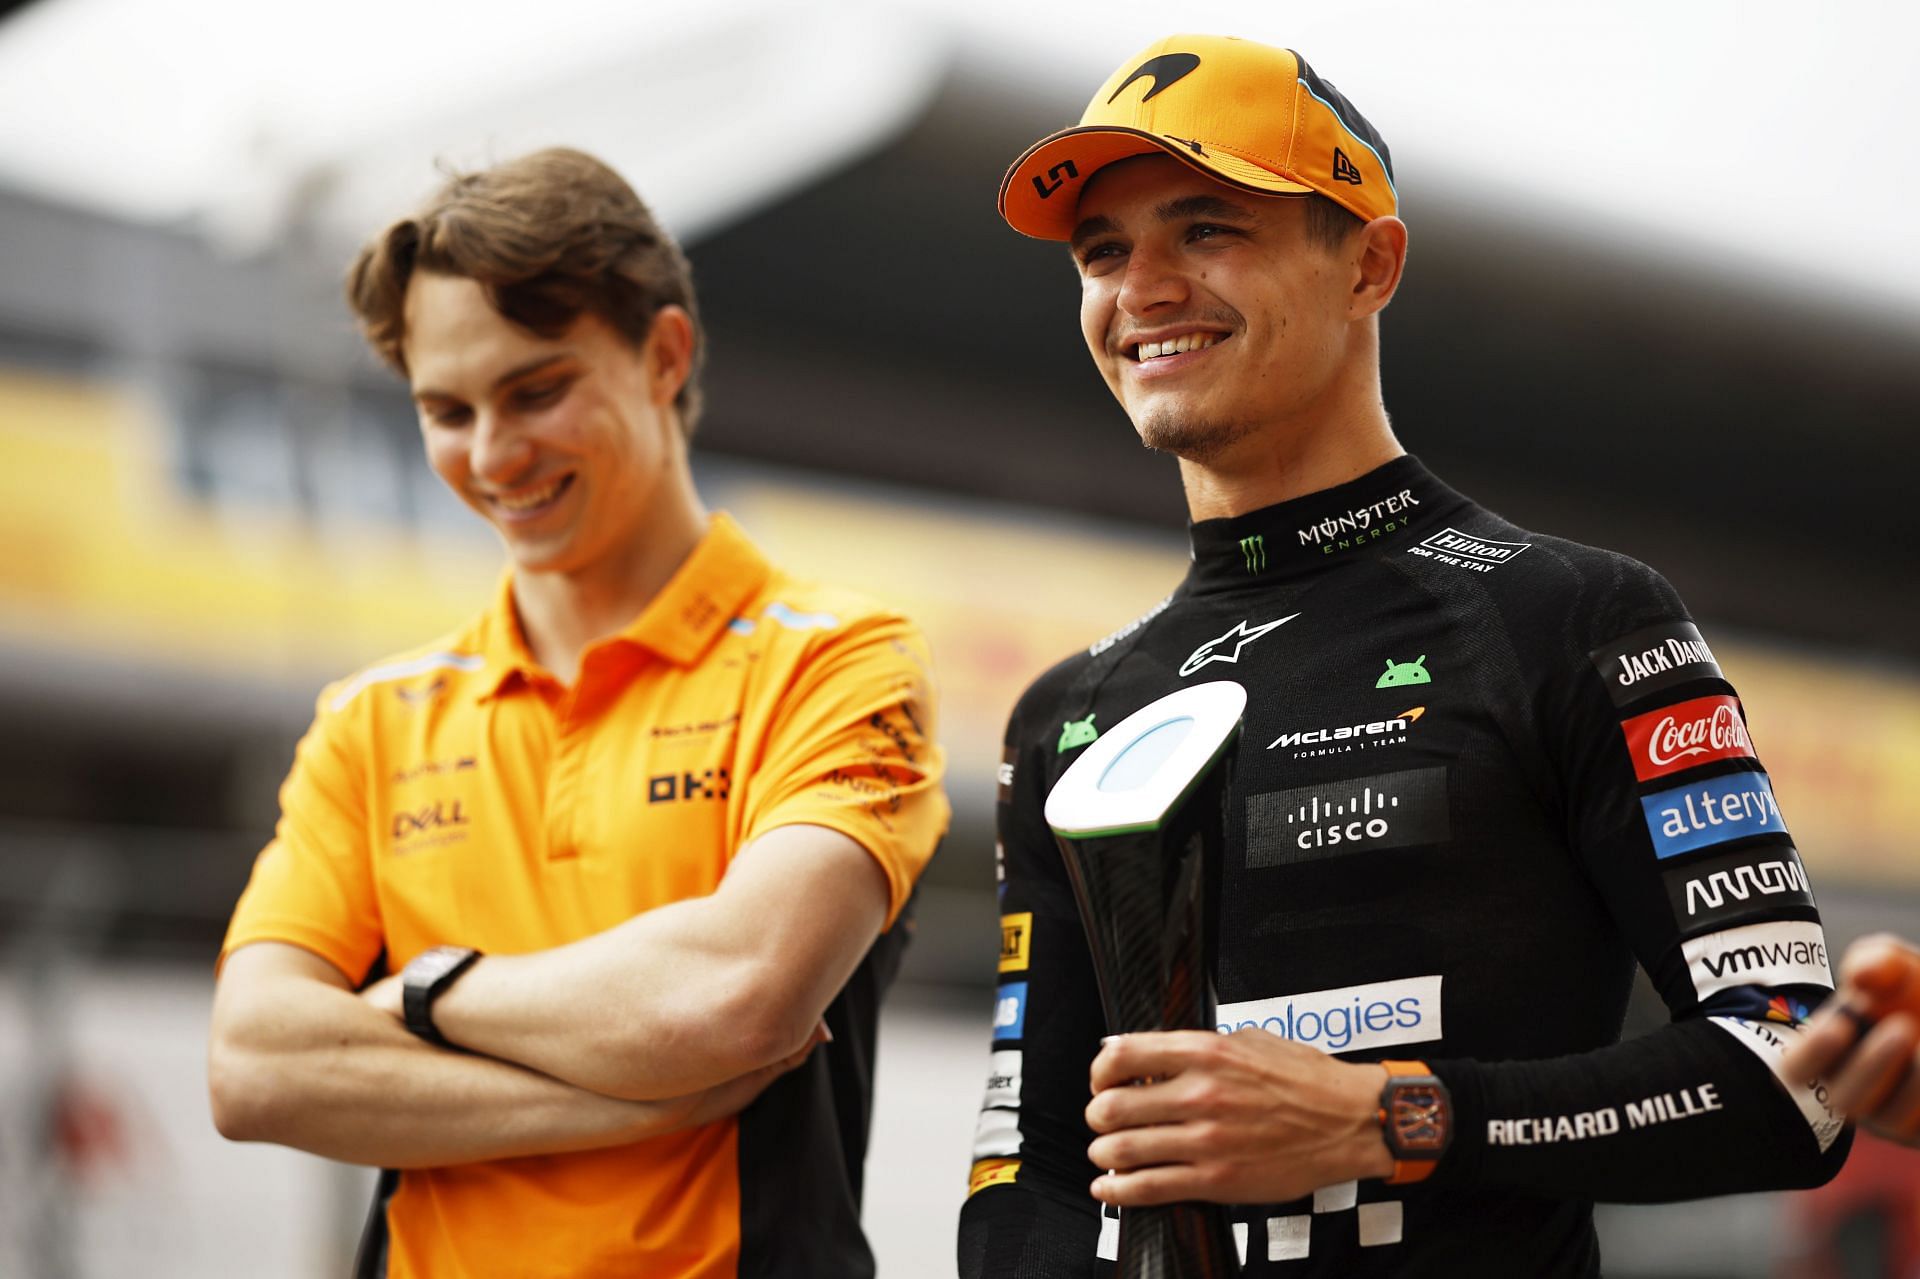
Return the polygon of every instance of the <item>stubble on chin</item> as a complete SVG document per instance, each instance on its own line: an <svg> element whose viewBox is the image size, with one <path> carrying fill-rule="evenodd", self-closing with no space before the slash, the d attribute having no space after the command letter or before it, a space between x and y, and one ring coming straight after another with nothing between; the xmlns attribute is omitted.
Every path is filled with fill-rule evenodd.
<svg viewBox="0 0 1920 1279"><path fill-rule="evenodd" d="M1143 445L1148 449L1173 455L1187 461L1203 465L1216 458L1253 432L1253 424L1241 421L1206 421L1170 412L1163 412L1150 415L1136 424Z"/></svg>

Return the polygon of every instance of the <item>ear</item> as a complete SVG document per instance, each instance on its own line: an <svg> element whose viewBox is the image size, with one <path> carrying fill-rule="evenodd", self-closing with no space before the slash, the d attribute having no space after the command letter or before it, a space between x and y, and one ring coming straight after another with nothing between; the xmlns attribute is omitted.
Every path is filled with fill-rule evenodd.
<svg viewBox="0 0 1920 1279"><path fill-rule="evenodd" d="M650 396L654 403L664 407L677 397L692 370L695 339L692 320L686 309L674 304L666 304L655 313L643 349Z"/></svg>
<svg viewBox="0 0 1920 1279"><path fill-rule="evenodd" d="M1354 271L1349 307L1352 318L1361 319L1377 314L1387 306L1397 289L1405 264L1408 240L1406 226L1399 218L1390 215L1372 219L1354 234L1349 245Z"/></svg>

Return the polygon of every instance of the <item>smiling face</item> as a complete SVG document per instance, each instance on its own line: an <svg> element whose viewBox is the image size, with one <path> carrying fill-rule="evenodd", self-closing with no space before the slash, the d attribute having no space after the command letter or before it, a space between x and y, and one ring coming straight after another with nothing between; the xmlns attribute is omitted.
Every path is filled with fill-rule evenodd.
<svg viewBox="0 0 1920 1279"><path fill-rule="evenodd" d="M1295 197L1260 197L1215 181L1167 155L1128 159L1101 170L1083 190L1071 245L1082 278L1081 328L1095 363L1147 446L1203 463L1248 436L1315 414L1341 379L1356 351L1352 265L1343 254L1309 238L1305 200Z"/></svg>
<svg viewBox="0 0 1920 1279"><path fill-rule="evenodd" d="M647 536L681 439L672 401L686 375L692 330L677 307L661 308L645 341L637 348L589 311L554 339L542 338L503 318L474 279L422 272L411 278L406 292L404 354L430 465L451 490L496 529L522 572L580 574L632 552Z"/></svg>

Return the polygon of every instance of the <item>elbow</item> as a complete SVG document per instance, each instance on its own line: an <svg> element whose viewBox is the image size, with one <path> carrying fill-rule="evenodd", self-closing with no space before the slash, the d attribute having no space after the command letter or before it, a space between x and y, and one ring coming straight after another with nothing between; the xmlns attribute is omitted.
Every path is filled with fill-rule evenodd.
<svg viewBox="0 0 1920 1279"><path fill-rule="evenodd" d="M232 1142L272 1141L274 1091L262 1077L262 1072L251 1054L216 1041L209 1056L208 1083L212 1121L221 1136Z"/></svg>
<svg viewBox="0 0 1920 1279"><path fill-rule="evenodd" d="M633 1064L632 1075L657 1079L663 1057L681 1063L677 1091L690 1091L731 1080L789 1058L807 1044L819 1016L788 998L780 983L744 980L714 987L670 1011L663 1024L641 1028L637 1041L619 1045L617 1056ZM623 1088L622 1095L642 1095Z"/></svg>
<svg viewBox="0 0 1920 1279"><path fill-rule="evenodd" d="M210 1056L208 1076L209 1098L213 1123L220 1135L230 1141L258 1140L259 1106L245 1071L233 1058L234 1054L221 1051L217 1046Z"/></svg>
<svg viewBox="0 0 1920 1279"><path fill-rule="evenodd" d="M726 1003L722 1042L715 1045L717 1051L729 1057L737 1075L770 1066L799 1052L808 1042L821 1018L821 1011L810 1006L791 983L778 980L770 974L759 974L756 978L735 983Z"/></svg>

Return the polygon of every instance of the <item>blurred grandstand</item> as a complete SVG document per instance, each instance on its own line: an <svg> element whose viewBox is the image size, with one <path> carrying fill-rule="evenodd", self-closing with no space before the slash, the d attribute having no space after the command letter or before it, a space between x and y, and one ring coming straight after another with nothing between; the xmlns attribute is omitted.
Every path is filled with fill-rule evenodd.
<svg viewBox="0 0 1920 1279"><path fill-rule="evenodd" d="M956 824L925 885L922 926L887 1042L871 1218L887 1275L944 1274L980 1076L993 929L990 795L1003 715L1032 675L1151 605L1183 572L1182 506L1171 464L1138 450L1078 347L1073 276L1056 248L1019 241L992 213L1001 168L1028 140L1078 114L1078 89L1167 21L1147 5L1125 5L1095 40L998 0L973 6L717 3L671 20L588 3L562 39L517 30L452 51L517 70L410 87L427 19L402 15L391 48L350 56L363 4L311 19L332 71L262 65L234 95L120 100L115 128L81 120L77 108L206 30L244 52L255 20L219 0L199 0L160 19L128 0L44 0L0 9L0 716L0 1252L0 1275L339 1275L364 1203L364 1178L297 1155L222 1145L207 1122L200 1071L211 961L228 911L276 812L275 791L320 683L456 622L484 601L500 556L425 470L404 390L359 350L335 277L355 237L429 185L433 156L467 160L568 140L614 159L689 241L712 342L701 486L785 562L892 598L928 627L940 667ZM1664 569L1717 641L1817 885L1833 942L1889 925L1920 935L1920 535L1910 491L1920 445L1920 249L1878 244L1867 201L1834 190L1883 160L1880 139L1791 133L1809 86L1842 79L1888 122L1913 118L1920 96L1893 52L1912 47L1916 19L1871 5L1837 7L1817 40L1775 4L1683 29L1636 3L1594 29L1519 24L1527 91L1599 97L1613 72L1595 46L1716 77L1777 145L1729 172L1713 128L1632 171L1588 131L1590 187L1569 185L1548 124L1519 122L1494 162L1430 118L1454 94L1462 122L1489 118L1500 92L1341 27L1326 18L1280 30L1263 5L1208 24L1302 46L1395 141L1415 251L1387 328L1387 399L1402 439L1439 472L1521 523L1629 552ZM1894 1274L1918 1264L1915 1158L1872 1145L1825 1193L1608 1213L1610 1273L1633 1276ZM1743 68L1756 49L1798 64L1793 92ZM1438 36L1410 6L1379 5L1408 36ZM1519 11L1489 3L1461 28L1483 36ZM355 109L315 113L330 74ZM1703 206L1689 176L1722 183ZM1611 205L1591 191L1638 183Z"/></svg>

